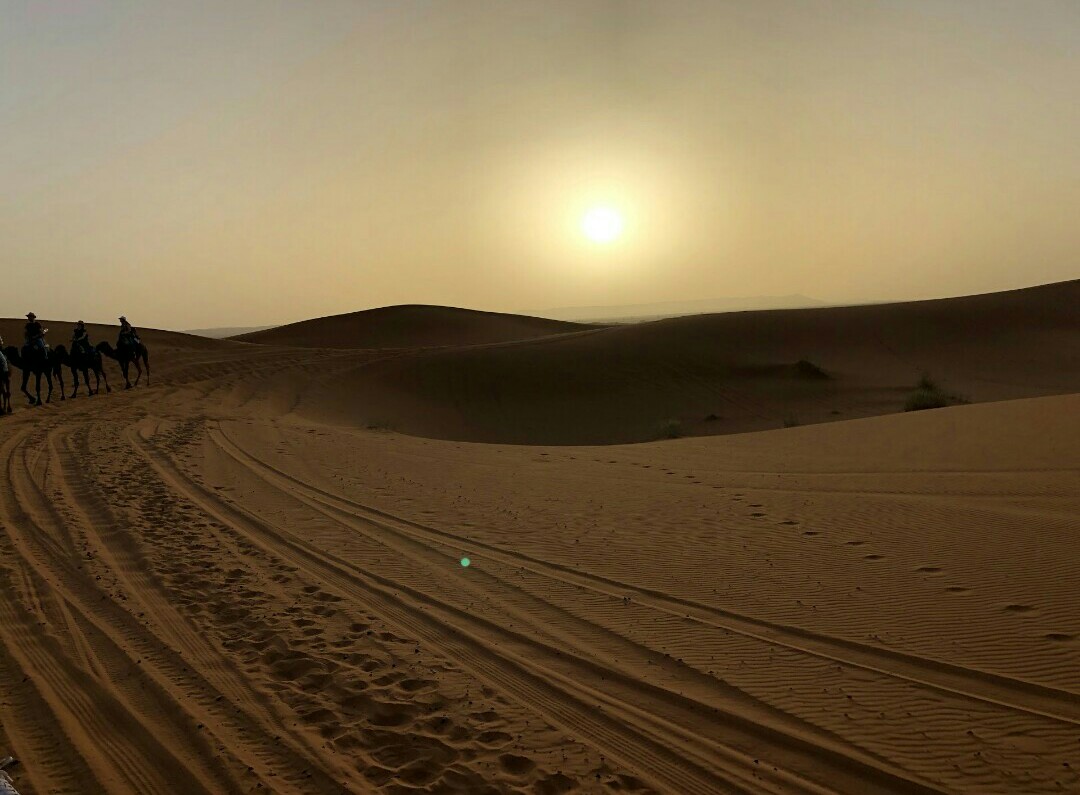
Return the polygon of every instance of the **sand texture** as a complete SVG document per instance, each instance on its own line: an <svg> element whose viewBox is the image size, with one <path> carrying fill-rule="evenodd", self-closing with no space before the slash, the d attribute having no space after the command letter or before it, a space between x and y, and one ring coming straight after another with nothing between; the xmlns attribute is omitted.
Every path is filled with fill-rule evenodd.
<svg viewBox="0 0 1080 795"><path fill-rule="evenodd" d="M22 760L12 774L20 793L765 793L1080 793L1080 347L1077 281L1025 291L917 304L713 315L606 328L403 307L382 331L368 318L325 319L291 337L287 326L259 344L147 331L154 385L29 409L17 393L15 415L0 418L0 752ZM923 371L974 403L904 414L904 397ZM671 418L692 438L657 440L657 425ZM808 360L831 376L818 379L797 361ZM9 345L21 324L0 320Z"/></svg>

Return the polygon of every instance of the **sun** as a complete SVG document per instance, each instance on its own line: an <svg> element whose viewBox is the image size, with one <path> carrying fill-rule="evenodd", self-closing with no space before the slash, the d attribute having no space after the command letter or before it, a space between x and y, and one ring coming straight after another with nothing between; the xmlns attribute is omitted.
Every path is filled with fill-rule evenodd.
<svg viewBox="0 0 1080 795"><path fill-rule="evenodd" d="M606 206L599 206L589 209L583 216L581 222L581 230L587 238L595 243L604 244L612 242L621 236L624 228L624 220L621 214L613 208Z"/></svg>

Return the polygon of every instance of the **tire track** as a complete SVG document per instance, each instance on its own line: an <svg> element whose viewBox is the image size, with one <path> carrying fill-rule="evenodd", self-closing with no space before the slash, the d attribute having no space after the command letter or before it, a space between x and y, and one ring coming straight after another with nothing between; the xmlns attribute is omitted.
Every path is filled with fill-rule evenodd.
<svg viewBox="0 0 1080 795"><path fill-rule="evenodd" d="M380 526L388 532L407 535L418 540L483 550L494 560L620 600L629 596L637 603L686 620L853 667L904 680L954 696L958 696L1074 725L1080 725L1080 695L1034 683L864 644L697 603L594 574L590 574L425 525L331 493L307 483L246 453L220 426L210 437L226 453L261 477L285 481L311 499Z"/></svg>
<svg viewBox="0 0 1080 795"><path fill-rule="evenodd" d="M134 447L179 492L224 523L241 528L248 535L349 596L362 596L409 630L444 650L483 678L581 736L589 737L597 748L646 774L660 788L681 792L711 792L720 785L757 792L767 785L783 790L816 791L819 786L792 771L826 763L833 779L843 779L854 792L929 792L933 789L868 761L754 721L735 711L698 718L703 730L712 733L718 756L712 766L704 768L672 750L664 740L672 728L640 714L632 705L642 694L622 696L581 684L595 681L597 673L586 661L561 650L553 649L447 604L443 604L403 584L357 568L236 506L224 502L181 474L168 459L137 435L128 433ZM747 752L765 749L780 770L766 775ZM494 652L476 633L500 637L499 653ZM601 712L594 707L598 698L609 705Z"/></svg>
<svg viewBox="0 0 1080 795"><path fill-rule="evenodd" d="M110 782L107 788L166 793L175 791L175 783L185 781L189 767L158 739L163 733L150 728L107 678L103 681L71 660L58 639L43 631L7 598L0 605L6 637L12 641L9 648L23 669L29 671L55 714L68 726L68 737L89 743L84 754L99 781ZM50 558L46 547L35 540L47 533L34 519L33 499L36 487L18 465L16 453L26 444L28 433L6 446L3 457L12 491L1 503L16 550L14 558L22 563L35 590L59 602L72 618L84 616L74 592L57 581L65 577L61 570L71 567L70 560ZM97 659L101 650L88 651L90 644L73 621L60 628L76 634L71 643ZM184 791L209 792L194 779ZM137 669L135 661L128 659L129 672ZM224 770L219 770L223 782L228 780Z"/></svg>
<svg viewBox="0 0 1080 795"><path fill-rule="evenodd" d="M122 531L120 524L77 465L77 457L69 442L59 440L55 432L50 435L49 444L56 457L65 502L76 511L76 524L82 527L110 571L116 575L138 610L146 615L158 630L155 634L204 677L214 692L221 694L226 701L216 712L229 712L224 722L213 727L215 734L224 732L223 742L253 768L282 777L290 771L310 766L312 759L320 758L318 750L290 728L271 700L250 687L233 664L171 606L168 592L151 574L151 568L130 536ZM80 433L82 450L88 448L86 429ZM259 719L260 715L270 717L269 723Z"/></svg>

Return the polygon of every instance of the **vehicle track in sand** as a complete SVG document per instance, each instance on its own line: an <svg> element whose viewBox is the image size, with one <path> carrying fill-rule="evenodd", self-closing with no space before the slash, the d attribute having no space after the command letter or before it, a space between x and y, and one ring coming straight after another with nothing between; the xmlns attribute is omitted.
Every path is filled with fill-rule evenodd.
<svg viewBox="0 0 1080 795"><path fill-rule="evenodd" d="M209 635L188 590L175 587L206 561L205 550L164 570L150 525L182 498L145 468L135 478L116 463L133 458L123 430L146 417L148 399L125 398L97 408L93 424L73 422L80 411L35 414L0 446L4 476L14 487L0 496L0 617L6 630L0 638L0 672L10 674L0 689L5 713L0 718L11 751L25 761L20 783L23 792L246 792L259 786L273 792L361 792L440 779L459 792L496 792L501 778L521 787L561 790L568 778L511 750L503 719L482 710L460 718L432 680L400 678L380 642L358 629L334 645L336 661L303 651L302 642L277 629L246 622L253 639L239 649L265 648L265 659L281 658L282 679L252 679L251 654L237 654L236 638ZM195 527L222 541L220 560L234 567L247 567L270 588L296 570L196 511L162 526L190 540ZM301 598L319 604L305 592L240 596L287 620ZM307 696L316 701L324 687L353 711L325 719L326 709L293 709ZM615 770L610 774L630 792L647 788ZM309 665L339 670L327 685L320 673L303 674ZM295 635L310 634L311 619L290 620ZM348 686L343 672L354 670L369 679ZM355 725L359 731L337 737L338 723ZM335 610L315 607L314 620ZM313 723L318 732L292 728ZM367 607L351 605L362 616Z"/></svg>
<svg viewBox="0 0 1080 795"><path fill-rule="evenodd" d="M194 359L183 366L189 381L98 401L38 412L33 425L19 417L0 444L0 471L12 488L0 494L0 733L24 761L23 795L47 792L280 792L406 791L438 786L462 792L592 790L593 778L568 780L545 762L528 769L529 741L551 735L550 758L568 753L555 734L576 738L611 789L689 793L940 792L951 788L904 766L854 732L838 731L727 681L721 665L714 674L631 636L620 610L625 603L660 617L684 637L733 638L806 664L828 665L847 678L900 683L962 712L968 706L1061 735L1080 726L1080 696L1070 691L864 643L699 602L448 530L436 519L418 521L287 471L284 464L245 448L239 423L262 423L249 415L265 399L250 381L277 377L283 367L311 377L358 365L345 353L316 361L292 351L285 357L260 354L229 375L241 358ZM448 731L434 728L455 714L452 703L498 702ZM528 715L546 727L514 746L512 735ZM466 549L484 560L466 573L455 562ZM460 701L450 682L475 682ZM187 394L192 389L208 404L193 412ZM290 392L277 398L289 412L298 404ZM414 645L429 669L408 659Z"/></svg>
<svg viewBox="0 0 1080 795"><path fill-rule="evenodd" d="M446 638L470 638L468 665L505 692L516 693L560 683L559 697L545 696L537 710L558 715L558 702L580 703L584 716L593 714L592 703L602 703L606 712L625 716L616 724L637 729L658 748L672 750L672 739L658 742L657 737L674 737L683 757L678 766L689 769L696 746L698 763L708 765L709 756L715 754L713 781L707 775L696 787L684 777L664 779L663 757L655 758L655 770L641 764L651 756L638 748L645 740L616 736L605 741L604 725L583 729L582 714L562 718L576 735L589 737L609 755L634 758L638 769L666 790L709 791L725 779L727 786L763 787L764 781L754 780L764 766L745 750L753 749L779 768L773 775L781 789L818 788L810 778L800 782L796 770L809 767L806 761L834 757L830 775L857 778L863 791L929 791L925 786L902 775L885 762L741 695L713 680L715 691L728 690L726 710L717 705L690 702L672 691L661 689L591 661L587 650L562 650L520 632L511 632L401 580L363 570L263 520L242 507L193 483L144 440L128 434L172 485L220 520L245 525L251 534L261 533L282 554L293 554L296 564L315 568L322 581L337 583L345 593L387 591L396 619L434 643L447 643ZM674 721L657 720L640 706L674 712ZM524 684L506 678L508 669L517 677L536 671ZM492 650L516 647L522 650L511 657L508 651L491 659ZM394 570L387 560L380 561L380 572ZM723 769L718 763L725 753L731 757ZM465 649L460 647L452 656L460 660ZM658 709L660 702L667 701L667 710ZM732 759L738 760L732 773Z"/></svg>
<svg viewBox="0 0 1080 795"><path fill-rule="evenodd" d="M314 486L249 455L219 425L209 436L226 453L264 480L311 503L317 503L335 514L356 517L396 536L454 548L481 550L491 559L621 601L626 598L678 618L829 660L912 682L948 693L1080 726L1080 694L996 674L882 648L724 610L547 561L401 517Z"/></svg>

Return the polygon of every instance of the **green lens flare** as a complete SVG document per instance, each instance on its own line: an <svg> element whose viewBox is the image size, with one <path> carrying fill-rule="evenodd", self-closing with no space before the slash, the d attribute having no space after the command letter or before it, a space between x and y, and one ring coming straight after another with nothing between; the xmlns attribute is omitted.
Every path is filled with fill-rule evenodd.
<svg viewBox="0 0 1080 795"><path fill-rule="evenodd" d="M470 566L471 562L470 558L466 557L463 557L460 561L460 563L462 567L466 567Z"/></svg>

